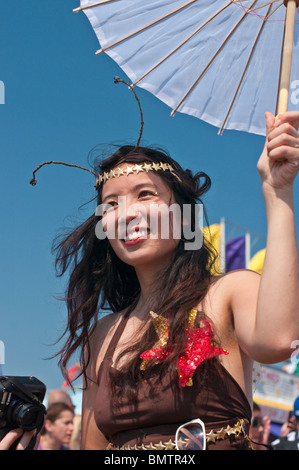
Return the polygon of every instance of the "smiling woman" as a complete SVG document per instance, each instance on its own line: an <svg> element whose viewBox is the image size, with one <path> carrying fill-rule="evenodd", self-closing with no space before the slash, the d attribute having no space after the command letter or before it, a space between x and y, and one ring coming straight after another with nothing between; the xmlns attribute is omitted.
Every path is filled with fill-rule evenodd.
<svg viewBox="0 0 299 470"><path fill-rule="evenodd" d="M298 257L295 236L288 231L288 244L282 244L282 233L277 247L277 226L294 227L294 215L292 209L292 184L297 172L298 151L297 114L288 113L273 125L271 116L267 115L268 143L259 161L259 167L269 219L268 255L262 277L250 271L240 271L216 276L212 274L216 254L205 239L191 249L186 249L185 224L194 238L201 232L196 215L198 205L212 183L202 171L194 175L188 170L184 170L168 155L159 149L124 146L95 166L98 210L87 221L56 245L58 274L63 275L70 268L71 272L67 293L69 315L67 340L61 351L60 364L64 372L73 353L80 347L85 388L83 398L82 449L177 449L176 431L182 424L199 418L203 423L207 449L250 449L248 434L251 413L253 360L276 362L289 356L292 342L299 331L285 328L285 318L292 325L298 299ZM285 282L272 276L277 271L277 253L282 250L283 258L294 259L293 271L285 274ZM98 313L106 309L113 313L98 320ZM277 345L277 330L286 332ZM183 210L187 206L191 217L186 218ZM163 221L168 230L166 237L162 229ZM276 269L272 269L273 252ZM279 313L273 314L279 304Z"/></svg>
<svg viewBox="0 0 299 470"><path fill-rule="evenodd" d="M187 250L184 226L188 224L194 239L201 230L197 222L197 205L210 187L211 182L208 176L201 172L194 174L178 165L170 156L158 149L124 146L95 166L98 210L88 220L56 244L58 275L70 274L66 295L68 311L67 339L59 354L61 368L66 374L69 361L75 351L80 350L84 388L82 414L82 449L99 449L166 450L188 448L202 436L203 448L236 450L252 448L248 434L251 417L252 387L252 366L254 360L265 363L279 362L291 356L292 346L299 336L298 306L299 262L294 220L293 183L299 168L299 112L289 112L276 119L270 113L266 113L267 141L258 163L268 220L268 235L265 260L262 276L247 270L212 274L216 255L204 238L199 246ZM162 224L167 213L168 236L163 237ZM178 442L178 430L184 430L186 442ZM191 212L187 221L183 210L186 206ZM105 309L113 313L98 319ZM151 224L152 211L156 217L157 224ZM174 231L178 225L180 229L179 237ZM180 211L170 211L174 204Z"/></svg>
<svg viewBox="0 0 299 470"><path fill-rule="evenodd" d="M169 219L167 209L173 201L173 197L169 188L158 175L145 172L141 175L132 173L129 186L125 178L107 181L102 191L103 202L111 206L103 215L102 222L113 250L121 261L136 267L136 255L139 263L145 263L145 256L148 252L152 264L156 262L154 252L159 254L159 262L173 252L178 242L173 239L171 227L167 226L168 238L164 232L162 238L162 220ZM111 196L111 185L119 197ZM138 244L138 250L128 250L127 247L136 247ZM117 168L131 168L126 165L121 165ZM156 216L154 224L154 212Z"/></svg>
<svg viewBox="0 0 299 470"><path fill-rule="evenodd" d="M184 318L186 309L191 308L206 289L209 283L211 266L214 261L212 249L205 244L201 250L185 250L183 230L180 230L180 237L173 238L173 210L169 216L170 204L175 203L182 209L184 205L189 204L191 217L190 223L193 233L202 232L196 225L196 206L202 195L210 188L210 178L202 172L194 176L189 171L185 171L165 153L159 150L139 147L136 151L132 146L124 146L95 168L99 176L97 185L98 193L98 205L95 215L57 246L58 253L57 264L61 269L62 275L68 267L71 259L77 252L68 290L69 308L72 313L71 334L62 353L61 365L66 368L67 361L82 339L83 349L88 351L90 326L96 324L98 308L118 312L137 305L140 301L141 296L149 296L152 308L158 308L161 314L182 308ZM178 289L180 281L189 291L188 284L194 284L191 280L191 272L201 280L200 286L196 293L186 295L186 291ZM168 237L161 237L162 216L168 215ZM167 276L169 288L162 295L158 286ZM150 346L154 340L155 331L150 328L150 338L146 341L139 339L146 346ZM128 381L134 389L135 378L128 374ZM148 309L144 305L140 311L147 319ZM180 229L187 222L181 217L182 211L179 220ZM83 325L80 340L78 338L78 325ZM82 361L84 366L86 359L83 354ZM152 223L154 213L154 219L159 223ZM174 316L173 323L178 318ZM176 356L181 353L178 349Z"/></svg>

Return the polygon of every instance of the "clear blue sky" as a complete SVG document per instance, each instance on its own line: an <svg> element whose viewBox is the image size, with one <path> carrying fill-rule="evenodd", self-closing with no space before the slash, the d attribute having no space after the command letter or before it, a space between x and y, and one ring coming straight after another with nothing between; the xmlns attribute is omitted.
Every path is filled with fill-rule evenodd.
<svg viewBox="0 0 299 470"><path fill-rule="evenodd" d="M38 184L34 189L29 183L34 167L47 160L61 160L86 166L89 151L98 144L135 141L139 132L139 113L135 100L124 85L114 85L113 76L127 77L107 55L95 56L99 44L84 13L75 14L71 11L79 5L79 0L50 0L46 2L34 0L16 0L0 3L0 79L5 85L5 104L0 105L1 193L1 252L0 339L5 345L5 362L3 372L9 375L34 375L45 382L49 389L60 387L62 379L56 360L44 360L55 352L56 348L50 345L56 340L64 328L66 316L64 304L55 298L63 293L65 281L55 277L54 260L51 254L51 243L62 227L85 220L95 209L94 203L83 205L94 197L93 178L89 173L52 165L44 168L37 174ZM163 145L184 167L203 170L211 176L213 185L205 200L210 223L218 223L222 216L265 237L266 233L265 213L256 164L264 143L263 137L226 130L220 138L216 128L182 113L170 118L170 109L146 91L137 89L143 108L145 123L143 143ZM254 249L264 248L260 243Z"/></svg>

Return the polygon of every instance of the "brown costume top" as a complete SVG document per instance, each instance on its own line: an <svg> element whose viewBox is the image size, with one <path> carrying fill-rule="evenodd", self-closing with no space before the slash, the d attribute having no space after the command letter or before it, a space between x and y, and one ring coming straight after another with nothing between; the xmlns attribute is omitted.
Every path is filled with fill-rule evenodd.
<svg viewBox="0 0 299 470"><path fill-rule="evenodd" d="M134 447L151 449L151 445L157 445L160 449L174 448L169 445L174 439L176 429L182 424L198 417L205 423L207 439L207 450L222 449L232 450L247 449L251 447L247 437L248 430L251 417L251 408L244 393L236 381L217 359L206 359L205 364L206 373L202 374L203 369L199 366L193 377L193 387L178 387L168 375L158 382L156 377L141 381L137 384L138 394L138 399L136 403L122 395L118 401L117 406L113 405L109 383L109 374L119 374L112 366L112 359L115 348L126 324L127 319L124 315L109 345L104 359L100 367L98 375L98 389L95 407L95 419L98 427L111 444L110 448Z"/></svg>

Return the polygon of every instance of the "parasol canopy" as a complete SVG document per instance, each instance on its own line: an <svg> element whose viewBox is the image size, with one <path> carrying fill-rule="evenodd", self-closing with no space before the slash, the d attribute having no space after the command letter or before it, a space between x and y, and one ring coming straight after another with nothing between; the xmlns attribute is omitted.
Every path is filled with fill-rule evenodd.
<svg viewBox="0 0 299 470"><path fill-rule="evenodd" d="M277 114L280 93L286 94L282 111L299 109L299 0L285 0L286 6L282 0L148 0L104 0L96 2L92 0L81 0L80 5L75 11L84 11L94 30L101 47L96 54L105 52L117 63L130 79L133 85L144 88L168 105L172 110L172 116L177 112L187 113L218 127L221 133L224 129L232 129L265 135L265 110ZM285 89L282 93L281 86Z"/></svg>

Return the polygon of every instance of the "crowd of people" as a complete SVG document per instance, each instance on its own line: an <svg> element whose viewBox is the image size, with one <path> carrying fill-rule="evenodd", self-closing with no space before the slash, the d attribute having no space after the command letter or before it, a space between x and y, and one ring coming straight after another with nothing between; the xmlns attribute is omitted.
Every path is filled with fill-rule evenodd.
<svg viewBox="0 0 299 470"><path fill-rule="evenodd" d="M67 392L60 390L55 390L49 395L47 417L41 436L38 450L80 450L81 424L81 415L75 413L75 408L70 397ZM299 397L297 397L294 403L293 409L289 414L289 419L281 425L279 437L271 432L271 421L268 417L263 415L261 407L254 401L249 435L254 450L299 450Z"/></svg>
<svg viewBox="0 0 299 470"><path fill-rule="evenodd" d="M294 402L293 410L289 412L289 416L287 421L281 425L279 434L278 436L271 433L271 421L267 416L263 416L260 406L254 402L249 436L252 441L253 448L256 450L299 450L299 398L298 396Z"/></svg>
<svg viewBox="0 0 299 470"><path fill-rule="evenodd" d="M47 412L43 427L36 443L35 450L81 450L81 412L77 414L70 395L64 390L58 389L53 391L48 395ZM253 402L253 407L251 423L249 431L249 436L254 450L299 450L299 396L294 403L293 409L289 414L289 419L281 425L279 437L271 432L271 421L268 417L263 415L261 408L256 402Z"/></svg>
<svg viewBox="0 0 299 470"><path fill-rule="evenodd" d="M46 419L41 434L37 450L80 450L81 424L81 415L75 413L75 407L72 402L70 395L66 392L61 390L54 390L49 395ZM293 409L289 414L289 419L281 425L279 437L271 433L271 421L267 416L263 416L261 408L255 401L253 407L251 423L249 434L252 444L253 450L299 450L299 396L294 403Z"/></svg>
<svg viewBox="0 0 299 470"><path fill-rule="evenodd" d="M76 414L75 407L70 396L66 391L57 389L51 392L48 397L47 412L44 424L40 434L39 440L36 446L36 450L80 450L81 446L81 414ZM281 425L279 437L271 432L271 421L267 416L263 415L261 407L255 402L253 402L252 418L249 432L249 436L254 450L299 450L299 396L294 403L293 409L289 414L289 419Z"/></svg>
<svg viewBox="0 0 299 470"><path fill-rule="evenodd" d="M59 389L50 392L47 402L46 414L43 426L36 441L35 450L81 450L81 412L76 414L76 407L73 403L70 394L63 390ZM253 450L299 450L299 397L297 397L294 403L293 409L289 414L289 419L281 425L279 435L276 435L271 432L271 420L266 416L262 414L261 407L254 401L253 406L251 423L249 431L249 436ZM8 445L4 446L0 443L0 450L8 450Z"/></svg>

